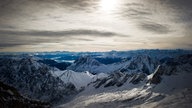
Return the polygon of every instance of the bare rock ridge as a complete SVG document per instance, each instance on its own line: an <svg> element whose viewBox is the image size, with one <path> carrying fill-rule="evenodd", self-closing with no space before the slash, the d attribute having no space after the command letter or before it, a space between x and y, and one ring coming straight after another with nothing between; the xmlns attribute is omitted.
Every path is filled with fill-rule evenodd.
<svg viewBox="0 0 192 108"><path fill-rule="evenodd" d="M1 82L0 83L0 107L3 108L49 108L51 107L49 103L36 100L31 100L28 98L24 97L21 95L20 94L15 88L5 84Z"/></svg>
<svg viewBox="0 0 192 108"><path fill-rule="evenodd" d="M26 57L28 58L15 58L17 59L11 58L1 58L0 61L1 64L0 69L0 81L15 87L21 93L25 96L33 99L37 99L50 102L55 102L61 99L61 98L65 98L69 96L68 95L76 94L77 93L76 88L72 88L72 86L75 86L71 83L64 83L60 78L56 77L54 77L50 71L51 71L51 68L48 66L44 64L37 62L35 59Z"/></svg>

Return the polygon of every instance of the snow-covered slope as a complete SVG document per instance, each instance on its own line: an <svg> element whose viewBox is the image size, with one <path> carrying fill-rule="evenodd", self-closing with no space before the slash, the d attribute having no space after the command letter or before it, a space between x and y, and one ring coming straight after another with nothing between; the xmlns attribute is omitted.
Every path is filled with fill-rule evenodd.
<svg viewBox="0 0 192 108"><path fill-rule="evenodd" d="M143 80L139 80L139 83L132 83L131 80L135 77L128 77L127 81L125 81L123 85L118 87L112 82L115 82L107 78L114 78L109 76L105 78L103 78L98 82L102 82L100 86L96 88L95 85L98 81L91 83L84 91L80 93L71 101L65 104L60 105L56 107L62 108L66 108L70 107L77 108L104 108L108 107L113 108L125 108L129 107L133 108L137 107L146 108L168 108L172 107L177 108L184 108L182 107L188 108L192 107L191 98L192 100L192 84L191 86L192 78L192 55L184 55L173 59L173 61L165 63L157 68L154 73L146 77L145 76ZM104 86L111 81L110 86ZM124 75L119 75L122 76Z"/></svg>
<svg viewBox="0 0 192 108"><path fill-rule="evenodd" d="M87 86L87 84L93 81L94 74L93 76L91 73L87 72L80 72L82 73L71 71L72 70L67 70L62 72L64 73L59 76L64 82L70 82L74 84L77 89L81 89L79 88Z"/></svg>
<svg viewBox="0 0 192 108"><path fill-rule="evenodd" d="M82 88L87 86L90 83L100 78L107 77L108 75L109 74L101 73L100 73L96 75L94 75L87 71L85 72L75 72L71 70L67 70L63 71L58 70L56 71L52 71L52 73L56 75L58 77L63 81L66 83L71 83L75 85L75 86L78 90Z"/></svg>
<svg viewBox="0 0 192 108"><path fill-rule="evenodd" d="M163 78L162 83L155 85L147 83L147 85L145 81L135 85L131 83L126 82L123 86L119 87L113 86L106 88L103 87L95 89L92 85L87 88L77 96L73 100L66 104L60 105L57 107L62 108L67 108L71 107L76 108L85 108L83 107L90 108L104 108L108 107L113 108L129 107L133 108L137 107L148 108L154 108L158 107L161 108L165 108L162 106L166 106L168 108L173 106L179 108L186 105L186 107L191 107L192 105L190 99L192 98L191 91L192 93L192 88L191 84L187 83L187 84L181 86L177 84L181 84L192 81L191 76L192 78L192 73L182 74L182 73L175 76L168 76ZM174 84L178 82L180 83L176 84Z"/></svg>

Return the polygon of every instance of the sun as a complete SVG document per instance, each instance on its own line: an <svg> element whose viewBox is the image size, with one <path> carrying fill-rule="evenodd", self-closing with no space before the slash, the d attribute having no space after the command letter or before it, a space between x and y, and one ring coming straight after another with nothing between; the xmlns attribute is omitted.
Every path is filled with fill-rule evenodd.
<svg viewBox="0 0 192 108"><path fill-rule="evenodd" d="M100 8L100 10L105 12L109 12L113 11L116 7L117 3L117 0L100 0L99 4Z"/></svg>

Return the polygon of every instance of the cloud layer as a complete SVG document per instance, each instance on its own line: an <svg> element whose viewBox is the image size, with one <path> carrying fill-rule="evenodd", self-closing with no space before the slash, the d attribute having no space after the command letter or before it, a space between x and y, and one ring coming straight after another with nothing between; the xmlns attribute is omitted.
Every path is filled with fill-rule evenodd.
<svg viewBox="0 0 192 108"><path fill-rule="evenodd" d="M122 50L150 48L184 48L191 49L192 31L191 33L192 21L192 0L147 0L143 1L139 0L114 0L108 3L104 2L106 0L96 0L98 1L90 0L0 0L0 46L1 52L6 51L46 51L59 50L82 51L95 51L118 50Z"/></svg>

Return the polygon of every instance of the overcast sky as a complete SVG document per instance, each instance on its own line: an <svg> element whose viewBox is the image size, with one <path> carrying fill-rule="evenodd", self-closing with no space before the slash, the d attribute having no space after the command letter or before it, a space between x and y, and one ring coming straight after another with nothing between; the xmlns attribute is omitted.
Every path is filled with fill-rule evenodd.
<svg viewBox="0 0 192 108"><path fill-rule="evenodd" d="M101 51L120 50L143 49L173 49L177 48L192 49L192 0L0 0L0 52L31 51Z"/></svg>

